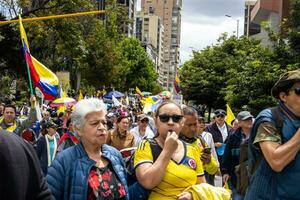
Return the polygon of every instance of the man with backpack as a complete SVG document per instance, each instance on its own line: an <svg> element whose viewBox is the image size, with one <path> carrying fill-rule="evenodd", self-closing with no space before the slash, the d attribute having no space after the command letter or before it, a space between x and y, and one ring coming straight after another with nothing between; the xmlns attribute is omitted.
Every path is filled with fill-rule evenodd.
<svg viewBox="0 0 300 200"><path fill-rule="evenodd" d="M300 199L300 192L298 184L300 177L300 154L299 152L300 146L300 69L292 71L282 74L271 90L272 95L279 100L279 105L274 108L269 108L262 111L257 117L253 126L249 141L249 168L251 175L250 184L245 199L248 200L270 200L293 200Z"/></svg>
<svg viewBox="0 0 300 200"><path fill-rule="evenodd" d="M223 175L223 179L224 183L228 181L233 193L233 200L241 200L245 194L248 183L248 176L240 176L243 174L247 173L247 160L241 160L241 157L245 157L244 154L247 158L247 149L242 151L243 146L247 146L248 141L253 123L253 117L250 112L246 111L241 111L237 116L239 127L232 135L230 135L227 141L223 157L223 161L222 165L223 167L221 170Z"/></svg>

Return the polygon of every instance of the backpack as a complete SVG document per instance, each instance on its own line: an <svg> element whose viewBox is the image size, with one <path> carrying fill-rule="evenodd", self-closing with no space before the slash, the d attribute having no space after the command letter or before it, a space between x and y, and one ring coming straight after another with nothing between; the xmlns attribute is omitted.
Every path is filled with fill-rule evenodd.
<svg viewBox="0 0 300 200"><path fill-rule="evenodd" d="M244 196L248 187L250 178L249 174L248 165L248 149L249 139L245 139L240 145L240 150L239 163L240 164L235 167L235 173L237 177L237 183L236 185L238 194L240 194Z"/></svg>
<svg viewBox="0 0 300 200"><path fill-rule="evenodd" d="M127 179L128 187L138 181L137 180L135 173L134 164L134 155L136 148L131 148L126 151L121 152L124 159L126 171L127 171ZM157 143L154 138L148 138L145 140L149 141L153 158L153 162L155 162L159 156L162 150L162 149Z"/></svg>
<svg viewBox="0 0 300 200"><path fill-rule="evenodd" d="M247 139L240 144L240 153L239 162L240 164L235 167L235 172L237 176L237 190L239 194L244 195L246 194L246 191L248 187L250 180L251 173L253 173L253 170L249 170L248 152L249 140L250 139ZM274 122L277 130L281 135L284 120L282 116L282 114L279 107L272 107L270 109L274 118Z"/></svg>

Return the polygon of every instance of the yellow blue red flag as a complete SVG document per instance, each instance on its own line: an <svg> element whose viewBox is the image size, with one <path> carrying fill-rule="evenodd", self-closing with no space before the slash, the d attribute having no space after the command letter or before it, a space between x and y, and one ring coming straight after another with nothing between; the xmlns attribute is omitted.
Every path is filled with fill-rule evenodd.
<svg viewBox="0 0 300 200"><path fill-rule="evenodd" d="M180 84L180 80L178 75L176 75L174 82L174 89L177 94L179 94L181 91Z"/></svg>
<svg viewBox="0 0 300 200"><path fill-rule="evenodd" d="M25 59L30 72L30 76L31 80L35 87L37 87L42 91L45 100L54 100L58 95L58 88L59 82L57 76L50 70L37 60L31 55L25 30L23 26L21 17L19 17L19 21L20 31L23 48Z"/></svg>

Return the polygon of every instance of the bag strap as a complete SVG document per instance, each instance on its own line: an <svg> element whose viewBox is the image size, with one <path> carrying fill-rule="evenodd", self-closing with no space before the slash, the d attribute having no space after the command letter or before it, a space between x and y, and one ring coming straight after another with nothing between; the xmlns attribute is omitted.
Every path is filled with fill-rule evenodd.
<svg viewBox="0 0 300 200"><path fill-rule="evenodd" d="M153 163L156 161L162 151L162 149L158 144L154 138L148 138L147 141L149 141L152 153L153 159Z"/></svg>

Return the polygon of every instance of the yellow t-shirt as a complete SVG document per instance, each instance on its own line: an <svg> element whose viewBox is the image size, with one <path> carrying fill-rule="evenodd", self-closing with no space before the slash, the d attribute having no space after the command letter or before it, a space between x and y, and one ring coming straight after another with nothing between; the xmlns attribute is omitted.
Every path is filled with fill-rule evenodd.
<svg viewBox="0 0 300 200"><path fill-rule="evenodd" d="M213 175L217 173L219 168L218 162L216 160L212 155L211 157L211 161L209 163L205 164L202 163L204 167L204 170L209 174ZM209 147L208 146L205 142L205 146L204 148L200 140L201 139L198 139L191 144L194 146L197 150L198 148L199 153L198 154L200 157L201 159L201 155L205 147Z"/></svg>
<svg viewBox="0 0 300 200"><path fill-rule="evenodd" d="M171 159L166 169L166 172L160 184L154 188L152 190L149 197L149 200L166 200L177 199L176 195L178 195L184 191L187 187L197 184L197 176L203 176L204 174L203 167L199 156L198 150L196 149L190 144L183 142L185 154L182 160L178 163ZM153 160L150 143L146 140L143 139L135 153L134 160L134 167L136 168L140 165L144 163L153 163Z"/></svg>

